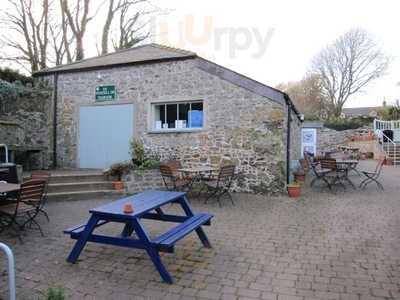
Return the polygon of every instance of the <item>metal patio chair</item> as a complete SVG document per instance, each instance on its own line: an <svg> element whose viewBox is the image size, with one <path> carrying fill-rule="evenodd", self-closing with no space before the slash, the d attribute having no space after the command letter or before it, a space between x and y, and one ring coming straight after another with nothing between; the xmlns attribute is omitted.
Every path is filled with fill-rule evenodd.
<svg viewBox="0 0 400 300"><path fill-rule="evenodd" d="M326 177L331 179L330 183L331 187L338 183L346 190L346 185L345 187L344 182L346 182L350 185L355 189L356 189L355 185L353 183L349 178L349 172L351 169L349 165L347 164L343 164L336 161L336 159L328 158L326 159L322 159L320 163L321 163L321 167L325 169L330 169L333 171L326 174Z"/></svg>
<svg viewBox="0 0 400 300"><path fill-rule="evenodd" d="M16 226L15 232L22 243L20 231L24 229L26 225L35 225L43 237L44 235L39 223L35 219L39 212L39 208L41 207L41 203L46 182L42 179L32 179L21 184L16 201L10 201L10 204L0 206L0 216L3 221L3 229L10 228ZM28 200L31 204L25 204Z"/></svg>
<svg viewBox="0 0 400 300"><path fill-rule="evenodd" d="M192 181L189 179L185 178L181 178L174 168L174 166L167 162L168 163L161 163L159 168L165 186L167 190L172 191L176 190L181 191L187 191L190 187Z"/></svg>
<svg viewBox="0 0 400 300"><path fill-rule="evenodd" d="M312 188L317 181L321 181L325 183L327 187L331 190L331 185L327 177L327 174L331 173L333 169L327 168L326 169L321 167L320 161L316 162L312 161L311 162L309 158L305 158L308 162L311 170L315 177L313 179L310 184L310 185ZM309 156L304 156L307 157Z"/></svg>
<svg viewBox="0 0 400 300"><path fill-rule="evenodd" d="M216 180L209 180L204 182L205 185L209 194L205 201L206 204L210 198L216 197L218 203L221 208L221 203L220 198L226 194L231 201L234 206L234 202L230 192L232 181L235 176L235 165L223 165L220 169Z"/></svg>
<svg viewBox="0 0 400 300"><path fill-rule="evenodd" d="M42 179L46 182L44 191L43 196L43 198L41 202L41 206L39 208L38 206L39 213L43 214L46 218L48 222L50 221L49 217L47 213L44 209L45 203L47 202L47 198L48 186L50 180L51 174L50 172L42 170L38 170L36 171L32 171L31 174L31 179ZM32 203L26 202L28 204L32 204L34 205L36 203Z"/></svg>
<svg viewBox="0 0 400 300"><path fill-rule="evenodd" d="M366 178L361 182L359 187L365 189L365 187L369 184L373 182L375 182L379 188L383 191L384 191L383 185L378 181L378 179L382 171L383 166L385 161L385 158L380 158L375 168L374 172L365 171L361 171L361 172Z"/></svg>
<svg viewBox="0 0 400 300"><path fill-rule="evenodd" d="M336 159L330 158L325 158L321 160L320 159L321 168L327 170L331 170L325 174L325 177L329 183L328 187L332 190L332 187L337 183L339 183L345 190L346 188L342 180L345 176L344 170L338 168L338 166L336 162Z"/></svg>

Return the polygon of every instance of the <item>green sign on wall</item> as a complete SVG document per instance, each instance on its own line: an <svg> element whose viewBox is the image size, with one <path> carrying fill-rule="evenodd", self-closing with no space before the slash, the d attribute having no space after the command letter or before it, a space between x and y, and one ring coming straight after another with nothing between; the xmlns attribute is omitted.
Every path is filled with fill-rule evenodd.
<svg viewBox="0 0 400 300"><path fill-rule="evenodd" d="M116 96L116 90L114 85L106 85L102 86L97 86L95 90L95 100L98 101L102 101L115 100Z"/></svg>

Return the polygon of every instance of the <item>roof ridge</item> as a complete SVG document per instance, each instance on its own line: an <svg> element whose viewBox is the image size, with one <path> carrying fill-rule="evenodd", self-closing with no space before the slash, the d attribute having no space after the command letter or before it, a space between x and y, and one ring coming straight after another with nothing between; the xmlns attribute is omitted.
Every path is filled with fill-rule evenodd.
<svg viewBox="0 0 400 300"><path fill-rule="evenodd" d="M160 44L154 43L153 43L148 44L148 45L162 49L168 50L171 51L181 53L179 54L196 55L196 56L198 55L194 52L187 50L175 47L174 47L167 45Z"/></svg>
<svg viewBox="0 0 400 300"><path fill-rule="evenodd" d="M117 54L119 54L125 52L133 51L141 48L148 47L152 47L177 53L180 54L197 56L197 54L193 52L182 49L172 47L164 45L153 43L149 43L147 44L139 45L131 48L123 49L108 53L92 57L86 58L81 60L52 67L40 70L34 73L40 73L50 71L48 70L56 71L66 66L73 66L80 63L89 61L99 59Z"/></svg>

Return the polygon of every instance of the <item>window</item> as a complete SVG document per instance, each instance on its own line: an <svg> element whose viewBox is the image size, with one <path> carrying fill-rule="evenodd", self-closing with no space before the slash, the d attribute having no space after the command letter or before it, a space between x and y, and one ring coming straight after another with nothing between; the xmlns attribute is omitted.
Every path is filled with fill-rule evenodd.
<svg viewBox="0 0 400 300"><path fill-rule="evenodd" d="M191 102L168 103L158 104L152 104L153 114L152 129L157 131L162 130L169 130L173 129L177 130L188 129L198 129L203 128L204 121L203 106L203 101L193 101Z"/></svg>

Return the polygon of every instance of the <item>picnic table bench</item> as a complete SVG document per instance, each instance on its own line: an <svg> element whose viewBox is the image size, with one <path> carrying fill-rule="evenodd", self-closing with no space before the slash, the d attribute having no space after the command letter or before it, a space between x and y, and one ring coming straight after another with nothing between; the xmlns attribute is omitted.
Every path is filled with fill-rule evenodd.
<svg viewBox="0 0 400 300"><path fill-rule="evenodd" d="M77 241L67 259L68 262L75 263L87 242L91 242L145 250L148 254L156 268L165 282L169 283L173 283L173 279L163 264L159 256L159 252L165 252L172 253L177 242L195 230L204 247L211 248L211 244L201 226L211 224L210 220L213 216L207 213L194 213L190 207L186 198L186 193L182 192L152 191L147 191L130 197L124 198L90 210L91 217L87 223L69 228L63 231ZM151 238L141 223L141 219L155 220L159 221L180 223L166 232L154 238ZM95 229L109 223L122 223L124 226L120 235L114 236L93 233ZM180 205L186 215L173 215L164 213L161 207L169 203L176 203ZM133 213L124 213L123 208L126 203L130 203L133 207ZM131 238L135 231L137 238Z"/></svg>

